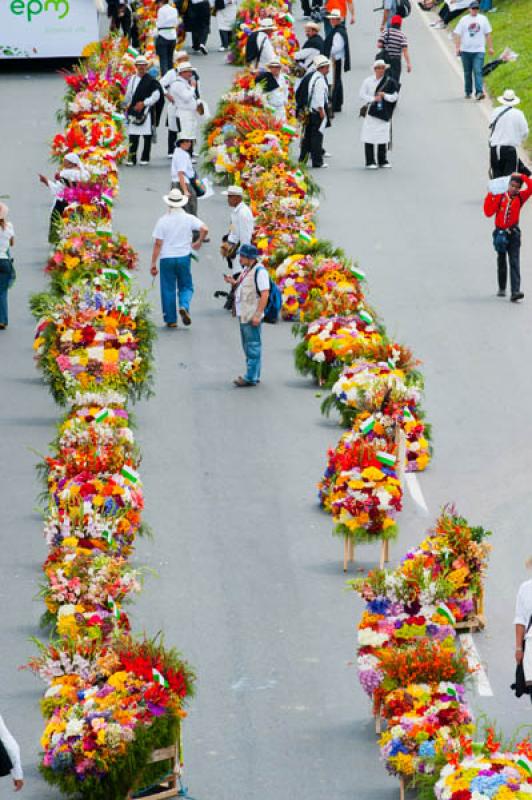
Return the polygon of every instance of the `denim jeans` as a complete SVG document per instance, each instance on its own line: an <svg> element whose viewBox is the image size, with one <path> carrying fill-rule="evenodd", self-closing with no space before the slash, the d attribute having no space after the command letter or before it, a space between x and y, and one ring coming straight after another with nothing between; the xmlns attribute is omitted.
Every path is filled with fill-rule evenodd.
<svg viewBox="0 0 532 800"><path fill-rule="evenodd" d="M472 95L472 79L474 75L475 87L475 92L477 95L483 93L483 82L482 69L484 64L485 52L461 52L461 58L464 72L465 94Z"/></svg>
<svg viewBox="0 0 532 800"><path fill-rule="evenodd" d="M160 277L161 299L164 320L167 324L177 322L177 316L176 297L179 296L179 307L189 310L194 290L191 271L191 256L160 259Z"/></svg>
<svg viewBox="0 0 532 800"><path fill-rule="evenodd" d="M251 323L240 323L240 329L242 345L246 358L246 372L243 379L255 385L260 379L261 371L261 333L262 323L257 326L252 325Z"/></svg>
<svg viewBox="0 0 532 800"><path fill-rule="evenodd" d="M0 324L7 325L8 323L8 288L11 276L11 269L10 262L6 259L0 259Z"/></svg>
<svg viewBox="0 0 532 800"><path fill-rule="evenodd" d="M505 290L507 285L508 261L510 268L510 275L511 295L517 294L520 290L520 262L521 232L519 227L515 226L511 231L509 239L507 253L497 253L498 271L498 279L499 289Z"/></svg>

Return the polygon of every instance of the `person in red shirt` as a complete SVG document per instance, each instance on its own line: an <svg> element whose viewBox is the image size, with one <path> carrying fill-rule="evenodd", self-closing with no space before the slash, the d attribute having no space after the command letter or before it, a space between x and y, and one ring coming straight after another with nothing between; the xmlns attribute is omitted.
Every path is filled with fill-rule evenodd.
<svg viewBox="0 0 532 800"><path fill-rule="evenodd" d="M510 176L508 188L505 193L497 194L488 193L484 202L484 212L487 217L495 216L495 229L493 233L494 246L497 253L498 275L498 297L506 296L506 289L508 270L508 260L510 267L511 302L516 302L524 298L524 294L520 288L520 262L521 232L519 226L520 211L522 207L532 194L532 178L517 173Z"/></svg>

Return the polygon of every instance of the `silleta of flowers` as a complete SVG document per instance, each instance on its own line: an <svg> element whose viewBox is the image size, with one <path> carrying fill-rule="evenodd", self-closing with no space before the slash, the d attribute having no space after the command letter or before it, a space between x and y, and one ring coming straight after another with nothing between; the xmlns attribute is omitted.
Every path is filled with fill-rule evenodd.
<svg viewBox="0 0 532 800"><path fill-rule="evenodd" d="M40 594L46 608L41 620L51 638L29 665L48 685L41 705L46 724L42 739L42 774L66 795L93 800L122 800L131 792L158 781L168 765L150 764L151 751L180 741L181 722L186 715L185 704L194 691L194 674L179 654L160 640L138 639L131 634L127 606L141 587L143 574L129 563L137 537L144 532L142 479L139 473L141 458L132 430L127 401L151 395L153 329L145 296L131 285L138 257L125 238L112 230L112 211L118 192L118 165L128 152L120 104L134 60L125 40L111 37L86 48L86 61L64 76L67 88L61 117L66 129L54 138L51 157L60 160L68 152L77 153L83 165L82 182L64 188L59 196L67 205L57 224L58 243L45 268L51 279L49 291L32 297L31 306L37 321L34 345L36 363L57 402L69 408L59 427L51 452L39 467L45 486L44 531L49 550ZM145 0L142 10L141 36L151 54L155 2Z"/></svg>

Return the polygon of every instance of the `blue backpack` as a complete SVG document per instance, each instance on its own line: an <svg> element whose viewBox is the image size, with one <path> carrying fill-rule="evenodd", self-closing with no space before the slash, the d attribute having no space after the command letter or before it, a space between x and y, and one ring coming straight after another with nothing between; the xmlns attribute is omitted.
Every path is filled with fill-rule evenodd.
<svg viewBox="0 0 532 800"><path fill-rule="evenodd" d="M267 304L264 313L264 322L274 324L278 321L282 303L282 295L280 289L271 278L266 269L269 280L269 295ZM255 272L255 282L257 294L260 294L258 288L257 280L258 268ZM262 265L259 269L265 269Z"/></svg>

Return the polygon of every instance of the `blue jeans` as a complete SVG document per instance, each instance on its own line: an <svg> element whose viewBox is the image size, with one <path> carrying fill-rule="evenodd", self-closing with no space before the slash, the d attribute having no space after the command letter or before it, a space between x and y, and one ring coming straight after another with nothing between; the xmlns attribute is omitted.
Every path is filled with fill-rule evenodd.
<svg viewBox="0 0 532 800"><path fill-rule="evenodd" d="M0 324L7 325L8 323L8 288L11 276L11 269L10 262L6 259L0 259Z"/></svg>
<svg viewBox="0 0 532 800"><path fill-rule="evenodd" d="M472 95L472 78L474 74L475 86L475 92L477 95L483 93L483 82L482 69L484 64L485 52L461 52L461 58L464 72L465 94Z"/></svg>
<svg viewBox="0 0 532 800"><path fill-rule="evenodd" d="M167 324L177 322L177 316L176 297L179 296L179 307L189 310L194 290L191 271L191 254L183 257L167 258L160 259L160 277L161 299L164 320Z"/></svg>
<svg viewBox="0 0 532 800"><path fill-rule="evenodd" d="M240 329L242 345L246 358L246 372L243 379L255 385L260 379L261 369L261 333L262 323L255 327L250 323L240 323Z"/></svg>

